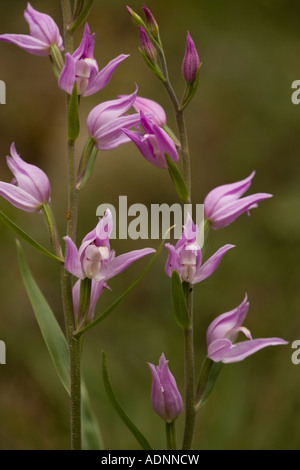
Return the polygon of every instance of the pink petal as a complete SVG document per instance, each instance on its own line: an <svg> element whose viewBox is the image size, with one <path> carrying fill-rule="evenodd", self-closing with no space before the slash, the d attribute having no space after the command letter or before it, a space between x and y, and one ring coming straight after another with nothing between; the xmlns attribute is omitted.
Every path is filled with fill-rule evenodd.
<svg viewBox="0 0 300 470"><path fill-rule="evenodd" d="M115 258L106 265L103 266L100 270L99 275L94 277L94 281L102 281L110 279L123 271L129 267L132 263L141 258L147 255L155 252L155 250L150 248L144 248L146 249L137 250L121 255Z"/></svg>
<svg viewBox="0 0 300 470"><path fill-rule="evenodd" d="M30 3L27 3L27 9L24 13L25 20L26 20L29 26L31 36L47 44L48 44L48 49L52 44L56 44L63 51L63 41L59 31L58 27L54 21L49 15L39 12L32 7Z"/></svg>
<svg viewBox="0 0 300 470"><path fill-rule="evenodd" d="M130 56L122 54L109 62L94 78L90 80L87 88L83 96L89 96L97 92L102 89L107 85L111 78L113 73L120 63Z"/></svg>
<svg viewBox="0 0 300 470"><path fill-rule="evenodd" d="M74 85L76 80L76 62L72 56L68 52L65 57L65 64L58 81L59 87L66 92L71 95L73 90Z"/></svg>
<svg viewBox="0 0 300 470"><path fill-rule="evenodd" d="M252 340L240 342L232 346L228 351L224 351L224 355L220 360L224 363L231 363L238 362L243 360L249 356L262 349L269 346L285 345L289 343L280 338L260 338Z"/></svg>
<svg viewBox="0 0 300 470"><path fill-rule="evenodd" d="M75 244L71 239L70 237L64 237L67 247L67 251L65 259L65 269L76 277L80 279L84 279L84 277L81 266L79 255L77 248Z"/></svg>
<svg viewBox="0 0 300 470"><path fill-rule="evenodd" d="M7 183L3 182L0 182L0 195L10 202L14 206L18 208L27 212L35 212L40 209L41 205L39 201L22 189L12 184Z"/></svg>
<svg viewBox="0 0 300 470"><path fill-rule="evenodd" d="M49 46L48 44L28 35L16 34L4 34L0 36L0 41L13 44L21 48L31 54L41 56L49 56Z"/></svg>
<svg viewBox="0 0 300 470"><path fill-rule="evenodd" d="M207 344L209 345L216 340L224 338L229 331L237 328L242 326L248 312L249 304L246 293L244 300L238 307L217 317L208 327L206 336L207 340Z"/></svg>
<svg viewBox="0 0 300 470"><path fill-rule="evenodd" d="M192 283L194 284L202 281L208 277L213 274L213 273L217 268L219 264L226 252L230 249L234 247L234 245L226 244L228 245L223 246L197 270L195 277Z"/></svg>
<svg viewBox="0 0 300 470"><path fill-rule="evenodd" d="M254 170L247 178L238 182L230 184L223 185L216 188L209 192L204 201L205 211L205 217L208 219L212 218L214 213L217 208L219 202L222 202L223 198L226 198L227 202L233 201L238 199L247 191L251 184L253 178L255 174Z"/></svg>
<svg viewBox="0 0 300 470"><path fill-rule="evenodd" d="M257 207L257 203L263 200L273 197L271 194L263 193L258 193L245 197L239 200L230 202L231 203L226 204L215 212L211 220L211 228L216 229L222 228L232 223L238 217L243 213L246 212L255 207Z"/></svg>

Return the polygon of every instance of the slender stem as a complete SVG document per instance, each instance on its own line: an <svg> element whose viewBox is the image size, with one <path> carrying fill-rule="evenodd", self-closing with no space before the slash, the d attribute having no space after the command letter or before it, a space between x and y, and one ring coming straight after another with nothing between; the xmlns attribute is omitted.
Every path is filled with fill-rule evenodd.
<svg viewBox="0 0 300 470"><path fill-rule="evenodd" d="M183 167L184 179L188 189L189 193L189 202L191 202L191 169L189 149L186 126L184 115L184 112L181 108L177 97L171 84L169 77L166 59L164 54L163 49L159 48L158 53L161 63L161 67L165 80L163 83L172 103L174 110L179 134L179 138L181 145L181 152L183 163Z"/></svg>
<svg viewBox="0 0 300 470"><path fill-rule="evenodd" d="M73 333L75 329L74 313L72 295L72 275L62 268L61 280L63 305L67 337L69 347L70 357L71 390L70 395L71 433L71 449L76 450L81 450L81 368L81 357L80 339L75 337ZM68 195L68 203L67 234L75 241L76 239L78 204L78 196L76 188L75 142L68 141L67 149ZM61 5L64 23L65 50L72 54L74 51L74 42L73 33L69 31L69 26L73 21L71 4L70 0L61 0ZM70 97L67 93L67 117L68 115L70 101Z"/></svg>
<svg viewBox="0 0 300 470"><path fill-rule="evenodd" d="M192 285L185 282L184 287L188 310L190 314L190 326L184 330L184 353L185 375L185 428L182 449L185 450L190 450L192 445L195 421L195 377L194 354L194 345L193 322L193 292Z"/></svg>
<svg viewBox="0 0 300 470"><path fill-rule="evenodd" d="M72 279L69 273L62 267L61 281L62 287L62 295L66 329L70 356L70 381L71 385L70 398L71 432L71 446L72 450L81 450L81 353L80 338L76 338L73 334L75 328L72 297Z"/></svg>
<svg viewBox="0 0 300 470"><path fill-rule="evenodd" d="M166 438L167 446L167 450L177 450L177 446L176 431L175 422L173 421L170 423L166 422L166 428L165 426L166 432Z"/></svg>
<svg viewBox="0 0 300 470"><path fill-rule="evenodd" d="M184 330L184 357L185 379L185 426L183 442L183 450L191 450L194 431L195 419L195 377L194 354L193 312L193 290L192 285L186 283L185 287L186 299L191 321L190 327ZM157 49L160 60L161 68L165 79L163 83L172 103L176 118L181 148L181 152L183 163L183 172L184 180L188 189L189 195L189 203L191 203L191 165L186 125L184 115L184 111L181 107L178 99L170 82L165 54L162 48Z"/></svg>

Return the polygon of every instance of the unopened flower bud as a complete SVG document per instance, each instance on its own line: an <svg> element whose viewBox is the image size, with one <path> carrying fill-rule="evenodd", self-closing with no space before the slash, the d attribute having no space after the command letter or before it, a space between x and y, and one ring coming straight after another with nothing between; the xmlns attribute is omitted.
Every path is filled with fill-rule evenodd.
<svg viewBox="0 0 300 470"><path fill-rule="evenodd" d="M141 50L143 53L151 63L155 63L157 59L157 53L155 48L151 42L145 30L142 26L139 26L140 36L140 46Z"/></svg>
<svg viewBox="0 0 300 470"><path fill-rule="evenodd" d="M152 387L151 400L154 411L164 420L169 423L173 421L181 414L183 407L183 402L174 377L170 371L168 366L168 362L163 353L159 359L159 364L156 368L153 364L148 363L151 371L153 381L152 382Z"/></svg>
<svg viewBox="0 0 300 470"><path fill-rule="evenodd" d="M186 49L185 54L182 65L182 73L184 78L187 83L191 83L195 82L200 65L200 60L193 40L188 31L187 36Z"/></svg>
<svg viewBox="0 0 300 470"><path fill-rule="evenodd" d="M133 23L134 23L139 26L145 26L145 23L139 15L135 12L134 11L131 7L127 6L126 7L126 8L132 19Z"/></svg>
<svg viewBox="0 0 300 470"><path fill-rule="evenodd" d="M145 6L143 8L145 16L145 22L147 27L149 31L155 39L158 39L159 37L159 28L157 23L153 15L149 9Z"/></svg>

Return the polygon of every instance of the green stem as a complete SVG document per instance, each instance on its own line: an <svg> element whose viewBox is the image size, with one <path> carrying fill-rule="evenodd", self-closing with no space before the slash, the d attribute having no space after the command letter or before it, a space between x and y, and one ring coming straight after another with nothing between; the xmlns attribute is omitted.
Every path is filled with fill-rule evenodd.
<svg viewBox="0 0 300 470"><path fill-rule="evenodd" d="M81 356L80 339L74 336L75 325L72 295L72 275L62 268L61 280L62 286L62 295L65 321L67 337L70 355L70 376L71 382L70 403L71 425L71 449L76 450L81 450ZM78 196L76 188L75 147L75 143L68 140L67 150L68 194L67 234L75 242L76 238L78 205ZM61 5L64 24L65 50L71 54L74 52L74 42L73 33L68 30L72 22L72 10L70 0L61 0ZM70 95L67 94L67 118L69 114L70 100Z"/></svg>
<svg viewBox="0 0 300 470"><path fill-rule="evenodd" d="M191 202L191 169L189 149L188 142L187 133L183 110L182 110L178 99L175 93L169 78L168 70L165 55L162 48L157 49L160 60L161 67L165 80L163 83L171 101L174 109L177 125L181 147L181 152L183 163L183 167L184 179L188 189L189 193L189 202Z"/></svg>
<svg viewBox="0 0 300 470"><path fill-rule="evenodd" d="M71 428L71 450L81 450L81 369L81 355L80 338L74 337L73 331L75 330L74 317L72 295L72 276L62 267L61 277L63 306L68 345L70 354L70 404Z"/></svg>
<svg viewBox="0 0 300 470"><path fill-rule="evenodd" d="M175 423L173 420L171 423L166 422L166 436L167 450L177 450L176 430Z"/></svg>
<svg viewBox="0 0 300 470"><path fill-rule="evenodd" d="M184 357L185 379L185 428L182 448L185 450L191 449L193 439L195 420L195 377L194 354L193 312L193 292L192 285L185 283L186 302L187 304L191 322L189 328L184 329ZM165 79L163 83L172 103L174 110L179 134L179 138L181 146L181 154L183 162L183 174L185 183L188 189L188 202L191 203L191 165L186 125L184 115L184 111L181 107L178 99L170 82L165 54L162 48L157 48L158 54L160 59L161 67Z"/></svg>
<svg viewBox="0 0 300 470"><path fill-rule="evenodd" d="M190 326L184 329L184 354L185 376L185 425L182 449L185 450L191 450L192 445L195 421L195 376L194 353L193 315L193 292L192 285L188 283L184 283L184 287L187 305L190 316Z"/></svg>

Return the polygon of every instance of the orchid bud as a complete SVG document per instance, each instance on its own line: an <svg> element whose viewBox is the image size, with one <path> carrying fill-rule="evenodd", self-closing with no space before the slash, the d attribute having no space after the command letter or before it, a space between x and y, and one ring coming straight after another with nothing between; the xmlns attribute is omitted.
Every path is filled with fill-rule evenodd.
<svg viewBox="0 0 300 470"><path fill-rule="evenodd" d="M144 27L146 26L145 23L139 15L135 12L134 11L131 7L127 6L126 7L126 8L132 19L133 23L139 26L143 26Z"/></svg>
<svg viewBox="0 0 300 470"><path fill-rule="evenodd" d="M181 396L178 390L176 382L174 377L170 371L168 366L168 362L165 358L164 354L162 354L159 361L159 365L156 367L152 364L148 363L152 376L153 381L152 384L152 389L151 400L154 411L164 420L169 423L175 420L181 413L183 408L183 404Z"/></svg>
<svg viewBox="0 0 300 470"><path fill-rule="evenodd" d="M159 37L159 28L157 23L153 15L149 9L145 6L144 5L143 9L145 16L145 22L147 27L149 31L155 39L158 39Z"/></svg>
<svg viewBox="0 0 300 470"><path fill-rule="evenodd" d="M151 63L155 63L157 60L157 52L155 48L151 42L145 30L142 26L139 26L140 38L140 46L141 50L146 57Z"/></svg>
<svg viewBox="0 0 300 470"><path fill-rule="evenodd" d="M194 42L191 37L189 31L187 34L186 50L182 65L182 73L184 78L187 83L191 83L195 82L200 65L200 61Z"/></svg>

